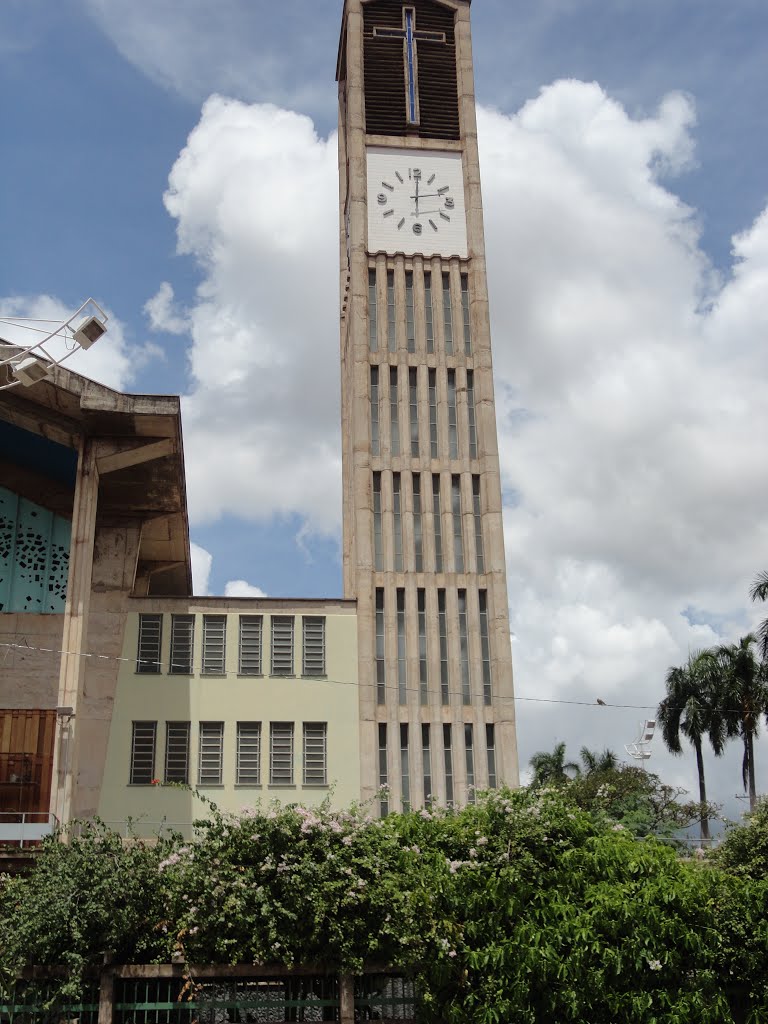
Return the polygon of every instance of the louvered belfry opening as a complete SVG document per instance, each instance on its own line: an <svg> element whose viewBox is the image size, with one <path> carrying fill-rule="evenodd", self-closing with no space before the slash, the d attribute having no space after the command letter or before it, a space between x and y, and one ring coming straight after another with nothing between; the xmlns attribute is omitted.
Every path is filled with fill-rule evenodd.
<svg viewBox="0 0 768 1024"><path fill-rule="evenodd" d="M453 10L431 0L372 0L364 5L364 68L366 132L370 134L396 136L415 134L422 138L458 140L460 136ZM403 25L403 12L406 7L414 9L417 32L445 33L445 42L416 40L417 59L419 126L408 125L407 115L403 40L374 34L375 27L401 29Z"/></svg>

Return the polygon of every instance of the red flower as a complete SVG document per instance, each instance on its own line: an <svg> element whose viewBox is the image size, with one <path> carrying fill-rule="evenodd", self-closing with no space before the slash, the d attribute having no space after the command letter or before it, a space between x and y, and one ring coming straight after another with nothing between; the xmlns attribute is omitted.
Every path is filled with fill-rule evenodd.
<svg viewBox="0 0 768 1024"><path fill-rule="evenodd" d="M161 780L157 778L151 780L151 785L155 786L160 785L161 785Z"/></svg>

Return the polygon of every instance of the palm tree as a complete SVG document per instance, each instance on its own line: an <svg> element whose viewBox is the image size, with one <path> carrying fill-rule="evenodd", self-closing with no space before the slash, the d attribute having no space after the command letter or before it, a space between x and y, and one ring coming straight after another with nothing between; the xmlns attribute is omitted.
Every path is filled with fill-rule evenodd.
<svg viewBox="0 0 768 1024"><path fill-rule="evenodd" d="M750 633L740 639L737 644L721 645L715 652L719 673L719 685L721 689L721 706L725 708L724 721L729 736L740 736L744 745L744 753L742 767L742 779L745 792L749 792L750 810L754 812L756 805L755 767L754 762L754 739L759 733L760 716L768 714L768 666L757 658L753 649L758 637Z"/></svg>
<svg viewBox="0 0 768 1024"><path fill-rule="evenodd" d="M546 784L563 784L570 781L569 771L575 776L580 774L580 767L575 762L565 762L565 742L560 742L555 747L552 753L538 752L531 757L529 763L533 773L532 786L540 786Z"/></svg>
<svg viewBox="0 0 768 1024"><path fill-rule="evenodd" d="M600 772L615 770L618 766L619 760L616 754L608 748L604 749L601 753L589 750L586 746L581 748L580 755L584 774L587 776Z"/></svg>
<svg viewBox="0 0 768 1024"><path fill-rule="evenodd" d="M763 571L758 574L750 590L750 596L753 601L768 601L768 571ZM756 630L756 634L757 640L760 645L761 656L764 661L768 661L768 618L766 618Z"/></svg>
<svg viewBox="0 0 768 1024"><path fill-rule="evenodd" d="M675 755L682 754L681 735L692 743L696 755L699 791L701 836L702 842L708 842L710 838L702 744L704 737L708 737L715 755L719 757L730 734L726 719L719 706L717 681L719 677L718 662L712 651L697 651L691 653L685 666L669 668L665 681L667 695L658 706L657 717L665 745Z"/></svg>

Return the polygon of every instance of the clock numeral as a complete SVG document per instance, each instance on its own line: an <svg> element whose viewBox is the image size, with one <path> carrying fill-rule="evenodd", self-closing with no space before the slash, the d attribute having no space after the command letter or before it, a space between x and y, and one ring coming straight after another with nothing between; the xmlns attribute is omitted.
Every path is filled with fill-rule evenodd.
<svg viewBox="0 0 768 1024"><path fill-rule="evenodd" d="M394 191L394 186L388 183L389 182L382 181L381 183L383 187L387 188L390 191Z"/></svg>
<svg viewBox="0 0 768 1024"><path fill-rule="evenodd" d="M450 221L451 219L449 215L442 211L440 211L440 217L446 221Z"/></svg>
<svg viewBox="0 0 768 1024"><path fill-rule="evenodd" d="M431 185L435 179L436 175L437 174L432 174L429 178L427 182L428 185Z"/></svg>
<svg viewBox="0 0 768 1024"><path fill-rule="evenodd" d="M454 209L455 203L454 199L451 197L445 197L445 205L446 209Z"/></svg>
<svg viewBox="0 0 768 1024"><path fill-rule="evenodd" d="M423 229L421 223L417 222L413 224L413 232L417 235L421 235Z"/></svg>
<svg viewBox="0 0 768 1024"><path fill-rule="evenodd" d="M430 218L429 223L434 230L436 231L438 230L437 226L434 221Z"/></svg>
<svg viewBox="0 0 768 1024"><path fill-rule="evenodd" d="M383 217L386 217L393 216L395 211L393 209L389 209L389 210L383 212Z"/></svg>
<svg viewBox="0 0 768 1024"><path fill-rule="evenodd" d="M449 191L449 186L443 186L437 190L437 194L439 195L443 195L447 192Z"/></svg>
<svg viewBox="0 0 768 1024"><path fill-rule="evenodd" d="M414 181L415 180L420 180L422 175L421 174L421 170L418 168L414 168L412 172Z"/></svg>
<svg viewBox="0 0 768 1024"><path fill-rule="evenodd" d="M395 171L395 175L400 182L404 184L404 180L403 178L398 171Z"/></svg>
<svg viewBox="0 0 768 1024"><path fill-rule="evenodd" d="M399 221L397 226L398 230L402 229L405 223L405 218L403 218Z"/></svg>
<svg viewBox="0 0 768 1024"><path fill-rule="evenodd" d="M385 193L379 193L377 196L377 200L380 205L385 205L387 202L387 197Z"/></svg>

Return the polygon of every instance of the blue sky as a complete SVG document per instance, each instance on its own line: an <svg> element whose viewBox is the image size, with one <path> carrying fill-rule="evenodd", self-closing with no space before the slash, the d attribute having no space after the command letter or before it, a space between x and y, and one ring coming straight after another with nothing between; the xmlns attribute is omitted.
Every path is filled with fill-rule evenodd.
<svg viewBox="0 0 768 1024"><path fill-rule="evenodd" d="M766 562L764 458L765 286L768 281L768 133L766 129L768 10L759 0L537 0L475 0L472 9L504 486L510 595L518 692L655 703L667 665L682 662L690 648L738 637L757 617L746 596L749 580ZM274 5L244 0L4 0L0 7L1 221L6 242L0 272L0 306L17 314L73 309L90 294L110 308L114 328L81 370L130 391L182 393L193 540L202 550L211 594L238 580L273 595L340 594L335 177L335 65L340 3L295 0ZM528 745L629 743L637 715L624 712L616 729L521 706ZM730 769L723 797L731 800L739 772ZM319 269L303 255L308 245L322 255ZM306 286L298 303L294 275Z"/></svg>

